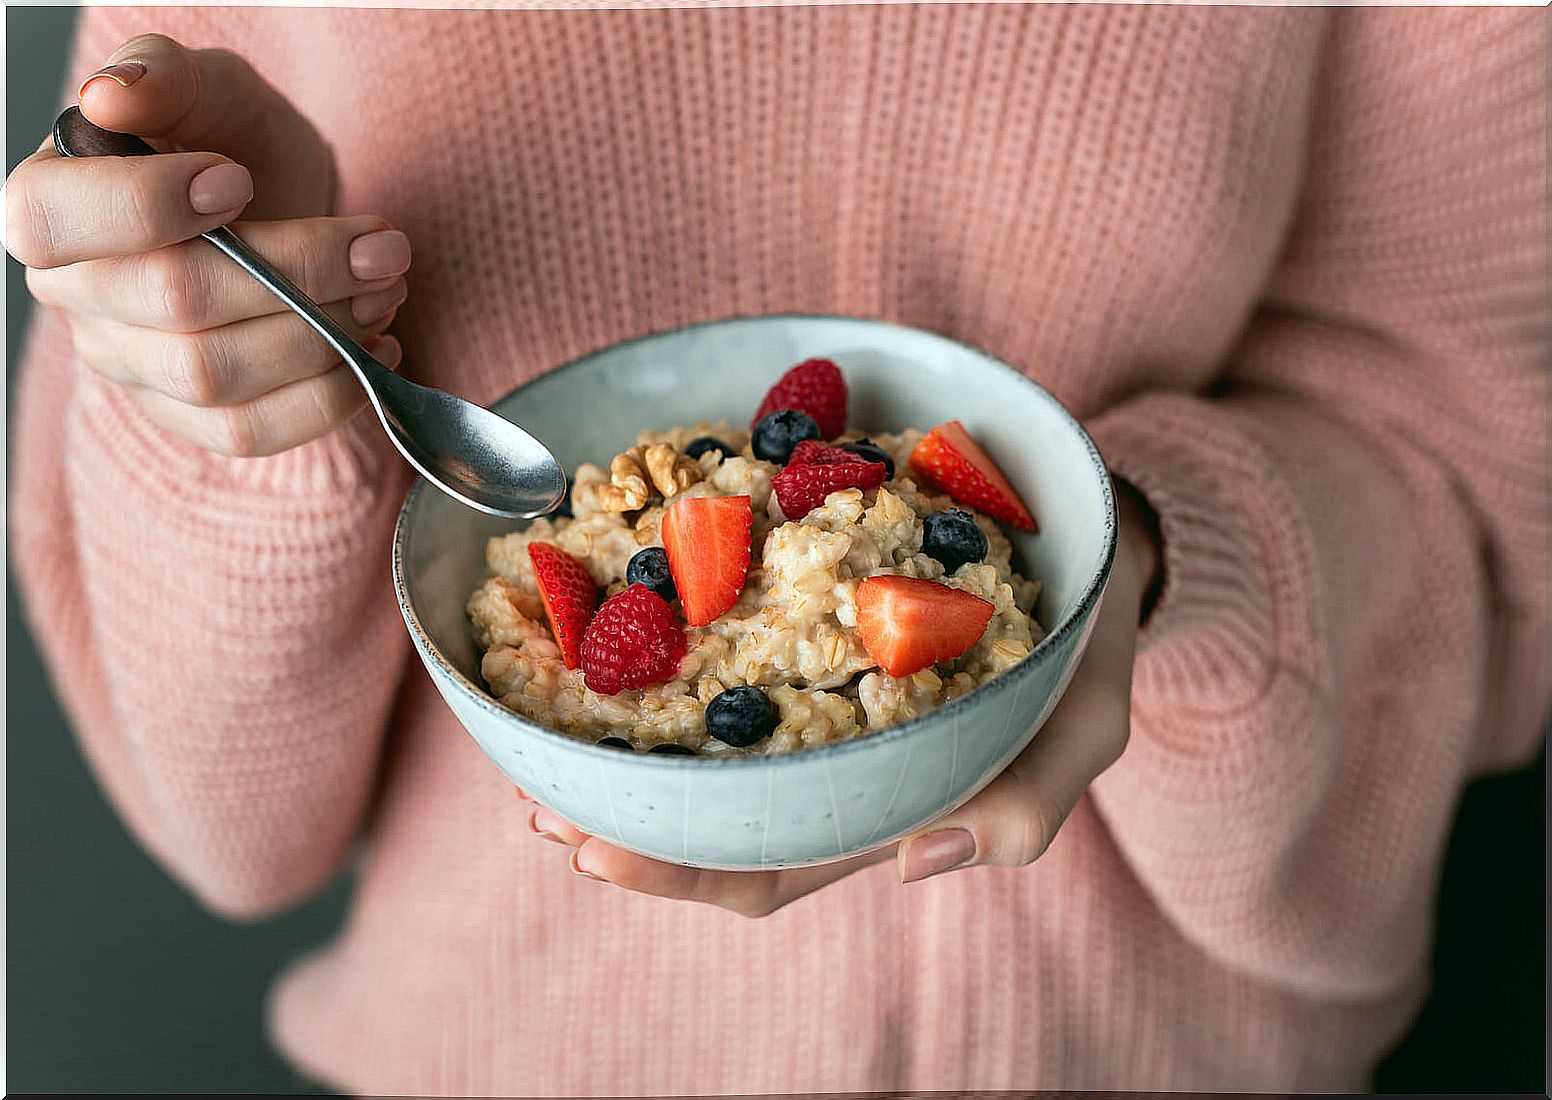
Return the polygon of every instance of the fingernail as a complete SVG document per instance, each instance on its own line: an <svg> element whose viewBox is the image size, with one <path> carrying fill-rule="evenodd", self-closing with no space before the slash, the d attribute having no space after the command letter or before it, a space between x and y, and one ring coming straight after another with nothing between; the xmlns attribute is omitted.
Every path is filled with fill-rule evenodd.
<svg viewBox="0 0 1552 1100"><path fill-rule="evenodd" d="M89 75L82 83L78 91L78 98L82 97L87 87L95 80L108 77L122 87L129 87L141 79L147 71L146 65L142 62L130 60L110 64Z"/></svg>
<svg viewBox="0 0 1552 1100"><path fill-rule="evenodd" d="M381 230L358 237L351 244L349 250L350 267L356 278L366 281L403 273L409 268L411 257L410 244L406 235L398 230Z"/></svg>
<svg viewBox="0 0 1552 1100"><path fill-rule="evenodd" d="M607 880L600 877L589 872L580 866L579 859L582 849L574 849L570 856L570 866L573 872L590 879L601 882L607 882Z"/></svg>
<svg viewBox="0 0 1552 1100"><path fill-rule="evenodd" d="M195 211L201 214L213 214L230 210L245 204L253 198L253 180L247 169L237 164L223 164L206 169L195 176L189 184L189 199Z"/></svg>
<svg viewBox="0 0 1552 1100"><path fill-rule="evenodd" d="M963 864L975 855L975 839L966 829L952 828L929 833L908 844L902 859L902 883L917 881L950 870Z"/></svg>
<svg viewBox="0 0 1552 1100"><path fill-rule="evenodd" d="M357 296L351 302L351 314L358 325L369 326L387 318L407 297L407 285L401 282L385 290Z"/></svg>
<svg viewBox="0 0 1552 1100"><path fill-rule="evenodd" d="M386 336L376 338L365 343L366 350L385 366L392 370L396 370L402 360L402 347L395 338Z"/></svg>
<svg viewBox="0 0 1552 1100"><path fill-rule="evenodd" d="M529 823L532 830L547 839L561 844L560 834L563 824L558 817L542 807L536 807L530 818Z"/></svg>

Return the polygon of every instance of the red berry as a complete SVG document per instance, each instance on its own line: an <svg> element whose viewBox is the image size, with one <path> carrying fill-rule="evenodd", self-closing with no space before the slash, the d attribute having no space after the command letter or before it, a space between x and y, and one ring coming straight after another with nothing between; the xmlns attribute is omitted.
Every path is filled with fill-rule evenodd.
<svg viewBox="0 0 1552 1100"><path fill-rule="evenodd" d="M535 576L552 633L561 650L564 666L568 669L578 668L582 639L598 602L597 587L585 567L576 558L548 543L532 542L528 548Z"/></svg>
<svg viewBox="0 0 1552 1100"><path fill-rule="evenodd" d="M869 655L891 676L908 676L941 661L950 660L962 654L981 638L995 610L994 604L967 592L930 580L893 575L868 577L858 585L856 600L859 635Z"/></svg>
<svg viewBox="0 0 1552 1100"><path fill-rule="evenodd" d="M826 439L833 439L845 432L847 409L847 388L841 370L831 360L815 358L805 361L787 371L768 392L751 422L751 427L769 413L784 409L801 411L814 419Z"/></svg>
<svg viewBox="0 0 1552 1100"><path fill-rule="evenodd" d="M1035 519L995 463L968 433L959 421L953 420L934 428L917 446L910 456L910 465L925 485L945 492L957 502L976 509L1012 527L1030 531L1038 530Z"/></svg>
<svg viewBox="0 0 1552 1100"><path fill-rule="evenodd" d="M674 502L664 514L660 529L671 572L688 624L701 627L712 622L735 605L743 588L751 559L752 504L749 495L730 497L686 497Z"/></svg>
<svg viewBox="0 0 1552 1100"><path fill-rule="evenodd" d="M787 465L818 465L867 464L870 460L862 455L850 450L815 440L803 440L795 446L788 461Z"/></svg>
<svg viewBox="0 0 1552 1100"><path fill-rule="evenodd" d="M667 602L643 584L634 584L602 603L587 630L580 649L585 686L595 692L612 695L626 689L639 689L675 677L687 648L686 636Z"/></svg>
<svg viewBox="0 0 1552 1100"><path fill-rule="evenodd" d="M871 462L852 452L807 441L794 450L792 460L771 480L783 514L788 520L799 520L824 502L831 493L848 488L873 489L882 484L888 474L883 462Z"/></svg>

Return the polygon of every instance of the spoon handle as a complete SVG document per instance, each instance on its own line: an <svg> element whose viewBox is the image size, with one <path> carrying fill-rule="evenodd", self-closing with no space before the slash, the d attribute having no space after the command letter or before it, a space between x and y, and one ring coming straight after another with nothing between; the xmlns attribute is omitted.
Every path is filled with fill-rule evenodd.
<svg viewBox="0 0 1552 1100"><path fill-rule="evenodd" d="M376 377L389 372L296 285L274 268L228 227L222 226L201 235L237 263L268 290L309 323L351 367L358 379L371 392ZM54 144L61 154L72 157L156 155L158 151L136 135L108 131L88 121L77 106L72 106L59 115L54 128Z"/></svg>
<svg viewBox="0 0 1552 1100"><path fill-rule="evenodd" d="M216 246L315 329L352 368L360 380L370 388L370 372L387 370L319 306L284 275L274 268L227 226L221 226L203 234L204 238Z"/></svg>

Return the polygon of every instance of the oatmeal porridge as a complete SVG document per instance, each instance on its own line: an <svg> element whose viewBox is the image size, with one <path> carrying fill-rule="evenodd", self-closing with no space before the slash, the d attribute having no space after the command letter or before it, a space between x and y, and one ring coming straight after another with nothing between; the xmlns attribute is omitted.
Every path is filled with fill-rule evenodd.
<svg viewBox="0 0 1552 1100"><path fill-rule="evenodd" d="M624 749L691 754L780 753L864 735L931 710L985 683L1026 657L1044 633L1033 613L1041 585L1016 573L1002 523L1033 530L1035 522L996 467L959 424L866 437L845 427L844 379L829 361L810 360L782 376L749 429L705 423L644 433L605 467L586 463L574 473L569 516L547 517L489 542L485 555L492 574L468 599L484 679L500 704L550 728Z"/></svg>

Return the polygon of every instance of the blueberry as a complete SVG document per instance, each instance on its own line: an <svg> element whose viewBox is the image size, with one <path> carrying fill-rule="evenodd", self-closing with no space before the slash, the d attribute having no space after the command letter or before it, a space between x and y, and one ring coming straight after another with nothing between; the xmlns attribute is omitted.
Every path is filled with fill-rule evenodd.
<svg viewBox="0 0 1552 1100"><path fill-rule="evenodd" d="M649 749L649 753L669 755L675 755L692 756L697 755L694 750L672 742L655 745Z"/></svg>
<svg viewBox="0 0 1552 1100"><path fill-rule="evenodd" d="M752 450L757 458L780 464L786 463L797 444L805 440L822 440L821 431L813 418L801 412L789 409L775 411L760 419L754 427L751 440Z"/></svg>
<svg viewBox="0 0 1552 1100"><path fill-rule="evenodd" d="M984 533L967 512L961 509L951 509L930 514L925 518L922 552L939 561L943 566L946 574L952 574L964 563L982 561L988 551L988 541Z"/></svg>
<svg viewBox="0 0 1552 1100"><path fill-rule="evenodd" d="M658 547L649 547L636 553L628 563L626 578L627 585L643 584L671 603L677 596L665 549Z"/></svg>
<svg viewBox="0 0 1552 1100"><path fill-rule="evenodd" d="M595 743L602 746L630 751L634 751L633 745L627 740L623 738L615 736L605 736Z"/></svg>
<svg viewBox="0 0 1552 1100"><path fill-rule="evenodd" d="M741 748L750 746L769 736L777 726L779 717L776 707L761 688L750 686L740 686L723 691L708 704L705 711L705 720L708 734L730 746Z"/></svg>
<svg viewBox="0 0 1552 1100"><path fill-rule="evenodd" d="M682 453L692 459L698 459L702 454L712 450L719 452L723 460L733 453L728 445L715 437L703 436L695 439L688 443Z"/></svg>
<svg viewBox="0 0 1552 1100"><path fill-rule="evenodd" d="M892 457L880 447L869 439L865 438L840 445L843 449L856 454L872 462L884 462L886 469L886 480L892 480L895 475L895 463Z"/></svg>

